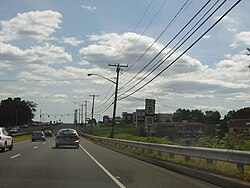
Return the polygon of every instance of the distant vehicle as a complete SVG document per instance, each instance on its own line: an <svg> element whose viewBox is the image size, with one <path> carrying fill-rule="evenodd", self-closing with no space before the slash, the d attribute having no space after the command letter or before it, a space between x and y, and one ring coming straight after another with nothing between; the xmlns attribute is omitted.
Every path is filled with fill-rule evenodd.
<svg viewBox="0 0 250 188"><path fill-rule="evenodd" d="M28 128L28 126L29 125L25 124L21 127L26 128Z"/></svg>
<svg viewBox="0 0 250 188"><path fill-rule="evenodd" d="M10 131L10 133L17 133L18 132L17 128L12 128Z"/></svg>
<svg viewBox="0 0 250 188"><path fill-rule="evenodd" d="M45 130L44 133L46 137L52 137L53 135L51 130Z"/></svg>
<svg viewBox="0 0 250 188"><path fill-rule="evenodd" d="M72 146L76 146L74 147L79 148L79 138L80 138L76 130L72 129L61 129L56 136L55 141L55 147L57 148L61 146L67 145Z"/></svg>
<svg viewBox="0 0 250 188"><path fill-rule="evenodd" d="M0 149L4 152L6 152L8 147L9 150L12 150L13 148L13 139L9 133L4 129L6 128L0 127Z"/></svg>
<svg viewBox="0 0 250 188"><path fill-rule="evenodd" d="M14 127L18 130L21 128L18 126Z"/></svg>
<svg viewBox="0 0 250 188"><path fill-rule="evenodd" d="M46 139L45 135L43 131L34 131L32 135L32 141L40 140L45 141Z"/></svg>

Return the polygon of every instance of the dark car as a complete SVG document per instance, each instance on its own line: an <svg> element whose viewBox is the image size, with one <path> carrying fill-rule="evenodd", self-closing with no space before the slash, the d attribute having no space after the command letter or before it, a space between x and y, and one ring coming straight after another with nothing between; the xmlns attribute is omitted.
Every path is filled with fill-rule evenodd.
<svg viewBox="0 0 250 188"><path fill-rule="evenodd" d="M53 135L51 130L45 130L44 133L46 137L52 137Z"/></svg>
<svg viewBox="0 0 250 188"><path fill-rule="evenodd" d="M34 131L32 135L32 141L40 140L45 141L46 139L45 135L43 131Z"/></svg>
<svg viewBox="0 0 250 188"><path fill-rule="evenodd" d="M74 147L79 148L79 136L76 130L72 129L61 129L56 136L55 141L55 147L57 148L61 146L76 146Z"/></svg>

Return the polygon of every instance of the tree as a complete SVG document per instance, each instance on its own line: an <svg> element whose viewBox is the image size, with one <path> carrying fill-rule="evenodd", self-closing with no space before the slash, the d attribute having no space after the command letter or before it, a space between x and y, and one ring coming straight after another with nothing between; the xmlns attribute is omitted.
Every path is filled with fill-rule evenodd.
<svg viewBox="0 0 250 188"><path fill-rule="evenodd" d="M1 125L7 126L15 126L23 124L27 124L29 122L34 118L37 104L34 103L30 101L21 100L21 98L14 98L14 100L11 98L7 98L9 99L3 100L1 101L0 108L0 121Z"/></svg>
<svg viewBox="0 0 250 188"><path fill-rule="evenodd" d="M219 124L220 122L221 115L220 114L218 111L213 111L209 110L211 111L205 111L206 121L208 124Z"/></svg>

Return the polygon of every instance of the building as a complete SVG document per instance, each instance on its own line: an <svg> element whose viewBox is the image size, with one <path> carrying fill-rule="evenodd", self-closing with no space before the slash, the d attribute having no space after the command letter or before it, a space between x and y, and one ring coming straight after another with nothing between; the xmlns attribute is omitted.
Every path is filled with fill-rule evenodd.
<svg viewBox="0 0 250 188"><path fill-rule="evenodd" d="M122 115L122 123L125 124L133 124L134 122L134 117L133 113L123 112Z"/></svg>
<svg viewBox="0 0 250 188"><path fill-rule="evenodd" d="M231 134L242 132L246 132L250 133L250 118L246 118L248 119L231 119L229 122L229 133L233 133Z"/></svg>
<svg viewBox="0 0 250 188"><path fill-rule="evenodd" d="M178 136L184 138L193 137L201 137L203 134L201 127L202 129L202 123L196 122L189 122L185 121L181 122L156 122L158 129L167 130L174 130L180 135Z"/></svg>
<svg viewBox="0 0 250 188"><path fill-rule="evenodd" d="M160 114L155 114L155 121L161 123L168 122L172 122L173 116L173 114L164 114L158 113Z"/></svg>
<svg viewBox="0 0 250 188"><path fill-rule="evenodd" d="M104 124L108 124L109 122L109 116L105 115L104 117L103 115L103 122Z"/></svg>

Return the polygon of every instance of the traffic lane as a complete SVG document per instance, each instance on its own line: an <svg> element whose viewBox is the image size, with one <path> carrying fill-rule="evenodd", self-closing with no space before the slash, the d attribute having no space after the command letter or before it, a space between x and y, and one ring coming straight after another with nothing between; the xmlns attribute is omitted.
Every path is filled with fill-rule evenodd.
<svg viewBox="0 0 250 188"><path fill-rule="evenodd" d="M83 138L81 140L81 145L90 153L109 171L122 183L127 187L132 187L130 188L139 187L168 187L173 188L171 187L200 188L212 188L217 187L206 182L184 175L147 163L133 158L114 151L103 147L93 143Z"/></svg>
<svg viewBox="0 0 250 188"><path fill-rule="evenodd" d="M38 145L40 145L44 143L44 142L39 141L33 142L30 140L25 140L27 141L17 142L19 143L14 143L13 148L12 150L8 150L7 152L0 152L0 164L1 164L7 160L8 159L16 155L25 153L29 152L35 147ZM46 139L47 142L50 142L50 139Z"/></svg>
<svg viewBox="0 0 250 188"><path fill-rule="evenodd" d="M4 163L0 165L0 177L1 187L24 187L28 188L57 187L71 187L69 188L76 187L118 187L106 173L98 166L96 164L82 149L76 149L73 147L65 147L57 149L54 147L55 143L53 142L46 142L46 144L42 144L37 149L33 149L29 152L25 153L20 156L13 159L9 159Z"/></svg>

